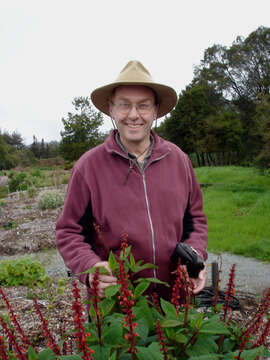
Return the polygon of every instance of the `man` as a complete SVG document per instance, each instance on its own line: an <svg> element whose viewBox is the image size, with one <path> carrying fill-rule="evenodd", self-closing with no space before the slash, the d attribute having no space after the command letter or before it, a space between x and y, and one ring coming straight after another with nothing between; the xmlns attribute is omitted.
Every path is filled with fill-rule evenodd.
<svg viewBox="0 0 270 360"><path fill-rule="evenodd" d="M177 95L171 87L153 82L149 73L139 61L131 61L123 69L115 82L92 91L91 98L93 103L98 109L112 118L116 124L117 130L112 131L103 144L86 152L74 166L68 188L64 208L56 227L56 239L59 250L67 266L75 275L95 266L105 266L111 275L99 275L99 296L104 297L105 288L117 282L110 270L107 261L110 249L117 255L120 251L121 234L126 233L136 261L140 259L157 265L158 269L143 271L140 276L157 278L170 283L172 268L171 256L178 243L184 240L206 261L207 226L205 216L202 211L202 195L189 159L177 146L160 138L151 128L154 121L170 112L177 102ZM192 279L195 294L204 288L206 278L206 269L199 273L198 278ZM156 291L164 298L170 298L170 290L161 285L153 284L149 291ZM92 275L79 275L79 280L91 289ZM101 235L96 233L93 224L99 227Z"/></svg>

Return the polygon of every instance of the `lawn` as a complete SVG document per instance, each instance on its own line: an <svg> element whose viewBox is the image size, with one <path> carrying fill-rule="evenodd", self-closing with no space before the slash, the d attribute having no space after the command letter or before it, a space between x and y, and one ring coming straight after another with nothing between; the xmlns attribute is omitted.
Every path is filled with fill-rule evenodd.
<svg viewBox="0 0 270 360"><path fill-rule="evenodd" d="M203 188L204 202L204 210L208 218L209 234L208 250L217 253L223 251L246 256L250 256L265 261L270 262L270 176L264 176L257 170L253 168L239 167L230 166L232 167L210 167L196 168L195 171L200 184L208 184Z"/></svg>

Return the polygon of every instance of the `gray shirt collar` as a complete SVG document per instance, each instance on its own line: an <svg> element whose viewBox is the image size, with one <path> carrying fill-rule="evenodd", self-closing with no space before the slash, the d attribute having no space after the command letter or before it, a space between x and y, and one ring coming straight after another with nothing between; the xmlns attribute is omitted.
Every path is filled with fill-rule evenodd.
<svg viewBox="0 0 270 360"><path fill-rule="evenodd" d="M140 169L143 170L147 161L151 155L154 145L154 138L152 134L150 132L150 146L146 155L143 163L138 162L136 156L133 154L129 153L127 149L124 146L121 141L120 136L118 131L116 131L115 134L115 138L116 142L123 152L125 152L128 156L130 160L133 160Z"/></svg>

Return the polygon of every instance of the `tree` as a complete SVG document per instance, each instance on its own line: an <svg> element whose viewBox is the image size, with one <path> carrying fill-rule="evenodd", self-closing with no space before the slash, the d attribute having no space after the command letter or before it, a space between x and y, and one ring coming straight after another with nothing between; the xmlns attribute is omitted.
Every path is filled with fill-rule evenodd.
<svg viewBox="0 0 270 360"><path fill-rule="evenodd" d="M256 108L256 114L254 120L256 125L256 135L260 137L261 141L261 147L259 152L256 158L257 165L261 168L270 168L270 95L268 94L262 97L262 98L258 100Z"/></svg>
<svg viewBox="0 0 270 360"><path fill-rule="evenodd" d="M268 94L270 86L270 28L260 27L245 39L242 37L238 36L230 48L220 45L215 45L205 50L204 57L200 65L195 68L195 82L200 82L205 81L213 86L218 92L222 92L223 96L234 106L240 117L242 125L242 141L243 145L242 152L242 157L248 161L253 161L260 150L260 137L256 135L256 123L254 122L256 110L256 99L260 96Z"/></svg>
<svg viewBox="0 0 270 360"><path fill-rule="evenodd" d="M25 148L25 145L24 145L22 136L16 131L15 131L11 134L9 134L6 130L3 134L3 138L6 143L6 144L10 145L14 147L16 147L16 149L21 150Z"/></svg>
<svg viewBox="0 0 270 360"><path fill-rule="evenodd" d="M239 36L230 48L220 45L215 45L205 50L203 59L200 65L195 68L195 79L203 80L214 86L217 91L223 91L223 95L230 100L233 99L245 98L253 100L261 93L266 94L269 92L270 80L270 28L260 27L245 39Z"/></svg>
<svg viewBox="0 0 270 360"><path fill-rule="evenodd" d="M194 83L190 85L180 94L178 102L175 108L171 113L160 126L158 132L164 136L164 137L178 145L184 151L189 154L195 153L199 164L205 165L206 161L205 154L207 147L205 141L208 129L208 123L207 121L209 117L218 117L219 114L225 106L225 103L222 94L216 92L213 86L203 83Z"/></svg>
<svg viewBox="0 0 270 360"><path fill-rule="evenodd" d="M60 133L62 138L60 145L60 152L66 161L72 161L76 160L86 151L96 146L101 142L100 135L98 128L103 124L103 117L101 113L93 110L89 98L85 97L76 97L72 103L75 107L76 113L68 113L67 119L61 118L65 129Z"/></svg>

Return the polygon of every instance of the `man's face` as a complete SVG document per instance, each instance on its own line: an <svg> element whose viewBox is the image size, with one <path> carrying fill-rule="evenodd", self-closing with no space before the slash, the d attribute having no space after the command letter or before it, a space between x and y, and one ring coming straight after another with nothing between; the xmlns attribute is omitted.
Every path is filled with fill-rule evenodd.
<svg viewBox="0 0 270 360"><path fill-rule="evenodd" d="M121 140L124 145L140 145L147 144L149 140L151 127L153 122L157 116L158 107L155 103L155 98L154 93L150 88L143 86L135 86L131 85L129 86L119 86L115 91L111 101L110 110L111 116L114 120L119 131Z"/></svg>

